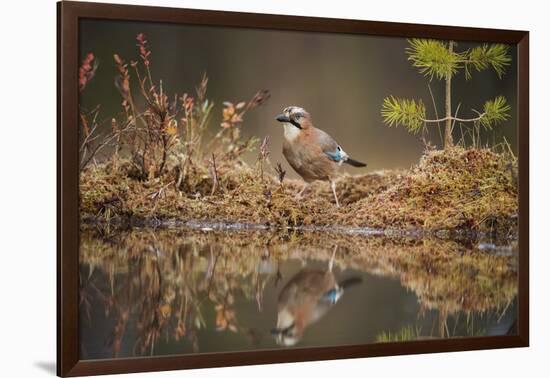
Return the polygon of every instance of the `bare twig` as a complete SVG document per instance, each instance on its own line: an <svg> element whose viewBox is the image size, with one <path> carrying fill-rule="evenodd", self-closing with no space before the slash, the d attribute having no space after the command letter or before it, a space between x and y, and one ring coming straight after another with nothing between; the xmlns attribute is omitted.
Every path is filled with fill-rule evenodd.
<svg viewBox="0 0 550 378"><path fill-rule="evenodd" d="M457 117L459 110L461 106L461 103L459 103L455 111L455 119L452 120L451 130L451 134L453 132L455 124L457 121L456 117Z"/></svg>
<svg viewBox="0 0 550 378"><path fill-rule="evenodd" d="M431 89L431 87L428 83L428 87L432 102L433 105L436 118L439 118L439 116L433 93ZM436 122L438 123L438 131L440 138L443 144L443 136L441 132L441 127L440 122Z"/></svg>
<svg viewBox="0 0 550 378"><path fill-rule="evenodd" d="M283 187L283 182L286 175L286 171L282 168L282 165L278 162L275 168L275 170L278 175L278 179L281 187Z"/></svg>
<svg viewBox="0 0 550 378"><path fill-rule="evenodd" d="M93 148L89 154L89 156L81 161L80 168L80 170L84 169L96 155L99 151L111 142L116 136L116 134L111 134L104 140L100 143L99 143Z"/></svg>
<svg viewBox="0 0 550 378"><path fill-rule="evenodd" d="M421 118L422 121L428 123L437 123L449 120L452 121L465 122L463 123L470 122L476 122L481 120L486 114L487 113L481 113L478 117L465 119L453 116L445 117L437 119L427 119Z"/></svg>
<svg viewBox="0 0 550 378"><path fill-rule="evenodd" d="M155 201L164 194L164 192L170 185L174 184L174 179L167 184L163 186L158 190L154 192L149 194L148 196L150 199Z"/></svg>
<svg viewBox="0 0 550 378"><path fill-rule="evenodd" d="M218 185L218 175L217 170L215 156L213 152L211 158L210 164L211 163L210 167L210 171L213 181L212 189L211 191L211 195L214 195Z"/></svg>
<svg viewBox="0 0 550 378"><path fill-rule="evenodd" d="M265 161L269 155L269 151L268 147L269 141L269 136L265 136L260 147L259 152L258 158L260 170L260 176L262 183L264 180L264 168L263 166Z"/></svg>

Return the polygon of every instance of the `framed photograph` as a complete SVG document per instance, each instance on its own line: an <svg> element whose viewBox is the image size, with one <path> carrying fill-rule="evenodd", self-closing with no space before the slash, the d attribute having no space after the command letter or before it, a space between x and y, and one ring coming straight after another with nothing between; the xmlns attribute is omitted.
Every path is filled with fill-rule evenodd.
<svg viewBox="0 0 550 378"><path fill-rule="evenodd" d="M529 346L528 184L529 180L529 34L518 31L103 4L65 1L58 3L58 376L72 376L485 349Z"/></svg>

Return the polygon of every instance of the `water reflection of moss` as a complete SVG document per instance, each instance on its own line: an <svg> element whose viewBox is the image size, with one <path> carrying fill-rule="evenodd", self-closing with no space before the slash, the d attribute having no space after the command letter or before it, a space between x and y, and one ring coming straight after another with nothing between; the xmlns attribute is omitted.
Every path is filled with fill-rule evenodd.
<svg viewBox="0 0 550 378"><path fill-rule="evenodd" d="M237 294L242 295L261 309L265 284L278 281L278 262L288 259L301 259L330 260L334 245L339 246L334 265L342 269L353 269L399 279L403 285L415 293L420 303L421 311L438 310L441 315L440 336L446 336L447 317L462 311L469 315L489 311L502 312L517 295L517 284L514 255L497 256L480 251L466 244L436 239L370 237L320 233L240 232L231 233L172 230L121 232L102 235L87 229L81 237L80 261L84 269L81 275L81 294L83 310L90 296L97 296L108 310L118 319L112 342L115 356L131 311L138 315L137 329L139 336L135 342L134 354L152 353L157 339L163 335L176 340L185 339L192 343L194 350L199 351L197 332L206 327L223 331L238 332L250 339L252 343L257 342L257 334L253 327L240 323L234 301ZM214 324L208 324L204 311L214 313Z"/></svg>

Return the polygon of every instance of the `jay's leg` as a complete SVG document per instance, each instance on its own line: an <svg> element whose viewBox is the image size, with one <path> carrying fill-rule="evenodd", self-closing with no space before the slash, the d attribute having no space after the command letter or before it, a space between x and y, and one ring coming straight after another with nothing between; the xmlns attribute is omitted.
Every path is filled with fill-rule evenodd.
<svg viewBox="0 0 550 378"><path fill-rule="evenodd" d="M336 205L338 208L340 207L336 192L336 185L335 181L331 181L331 188L335 199Z"/></svg>
<svg viewBox="0 0 550 378"><path fill-rule="evenodd" d="M310 184L309 183L305 183L304 187L301 190L296 196L297 199L301 199L304 192L308 189Z"/></svg>
<svg viewBox="0 0 550 378"><path fill-rule="evenodd" d="M338 245L335 245L332 252L331 257L329 261L329 267L328 265L329 271L330 272L332 272L333 267L337 250L338 250Z"/></svg>

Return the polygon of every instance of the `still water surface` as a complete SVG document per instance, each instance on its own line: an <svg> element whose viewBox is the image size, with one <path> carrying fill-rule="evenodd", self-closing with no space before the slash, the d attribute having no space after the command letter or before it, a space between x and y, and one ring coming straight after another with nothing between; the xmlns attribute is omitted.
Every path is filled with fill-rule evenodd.
<svg viewBox="0 0 550 378"><path fill-rule="evenodd" d="M139 230L117 233L86 229L81 233L80 270L80 353L82 359L123 357L357 344L448 337L496 335L515 333L517 282L517 251L512 247L494 248L489 244L410 238L393 239L379 236L353 236L327 233L235 232L176 230Z"/></svg>

